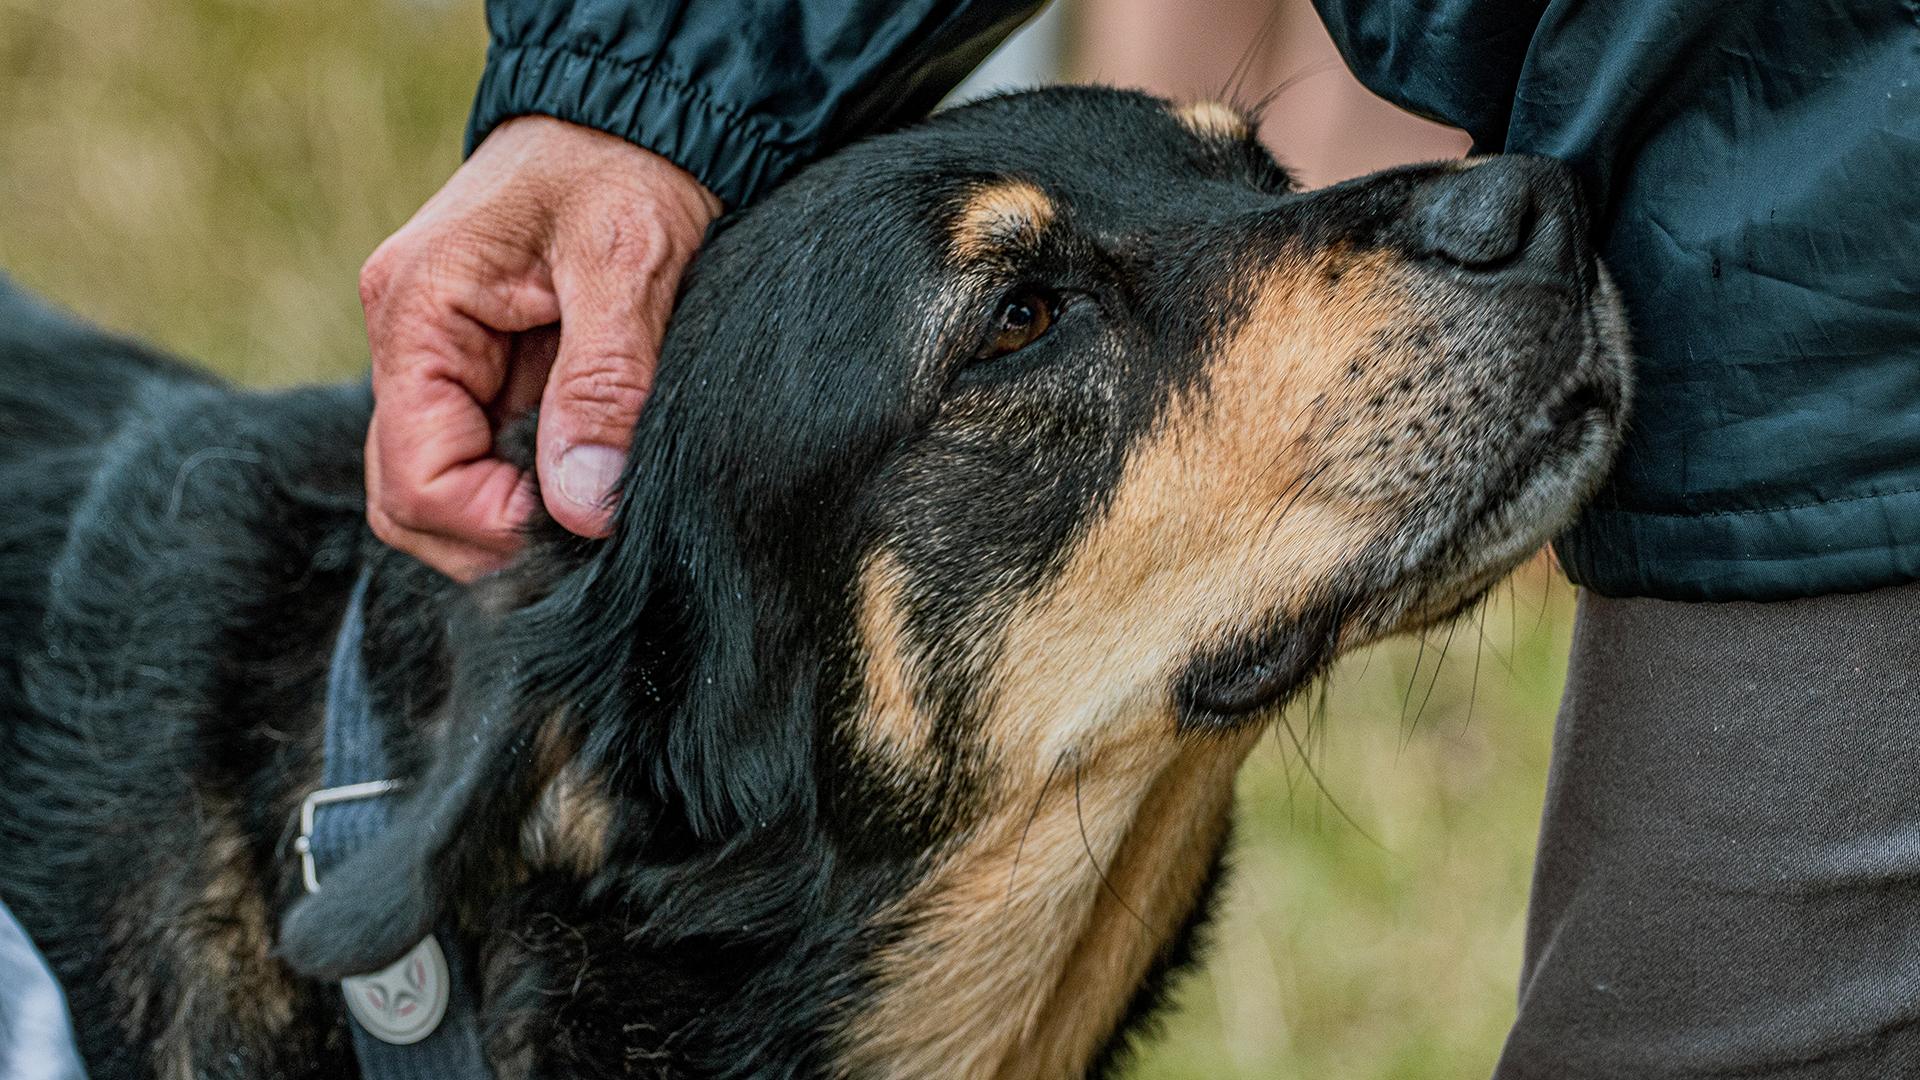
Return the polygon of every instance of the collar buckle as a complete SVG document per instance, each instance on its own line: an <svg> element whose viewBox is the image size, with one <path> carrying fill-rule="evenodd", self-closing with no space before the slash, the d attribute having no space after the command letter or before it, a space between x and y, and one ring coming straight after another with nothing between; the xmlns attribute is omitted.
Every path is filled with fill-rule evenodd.
<svg viewBox="0 0 1920 1080"><path fill-rule="evenodd" d="M404 786L404 781L389 779L363 782L316 790L305 796L300 809L300 831L294 842L294 849L300 855L303 883L310 894L319 890L318 872L313 847L316 811L320 806L386 795Z"/></svg>

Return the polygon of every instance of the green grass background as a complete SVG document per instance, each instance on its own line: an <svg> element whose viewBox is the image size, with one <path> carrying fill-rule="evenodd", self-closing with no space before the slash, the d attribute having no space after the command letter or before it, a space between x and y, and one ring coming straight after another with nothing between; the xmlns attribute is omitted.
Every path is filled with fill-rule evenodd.
<svg viewBox="0 0 1920 1080"><path fill-rule="evenodd" d="M355 282L360 260L432 192L457 163L460 131L485 44L477 0L0 0L0 268L93 319L154 340L255 385L351 376L366 364ZM1467 622L1345 660L1320 703L1307 703L1254 756L1241 781L1242 812L1235 867L1208 966L1179 986L1178 1007L1132 1074L1142 1080L1265 1078L1454 1080L1488 1075L1511 1014L1529 867L1572 606L1571 592L1545 562L1532 563Z"/></svg>

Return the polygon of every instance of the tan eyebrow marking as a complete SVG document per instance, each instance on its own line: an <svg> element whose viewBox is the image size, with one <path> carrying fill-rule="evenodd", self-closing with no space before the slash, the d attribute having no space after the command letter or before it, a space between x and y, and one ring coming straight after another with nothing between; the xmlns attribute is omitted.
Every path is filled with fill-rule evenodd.
<svg viewBox="0 0 1920 1080"><path fill-rule="evenodd" d="M1176 119L1196 134L1204 138L1230 140L1244 139L1252 135L1252 126L1244 114L1229 104L1216 100L1204 100L1179 107L1172 112Z"/></svg>
<svg viewBox="0 0 1920 1080"><path fill-rule="evenodd" d="M951 231L952 252L958 260L971 261L985 257L1010 244L1034 241L1052 222L1056 213L1054 203L1038 186L1027 180L1010 179L984 185L970 194L956 218Z"/></svg>

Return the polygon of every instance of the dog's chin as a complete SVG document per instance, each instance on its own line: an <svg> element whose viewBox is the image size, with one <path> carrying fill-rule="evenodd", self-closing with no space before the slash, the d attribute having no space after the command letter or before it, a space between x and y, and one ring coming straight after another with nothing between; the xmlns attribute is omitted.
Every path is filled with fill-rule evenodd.
<svg viewBox="0 0 1920 1080"><path fill-rule="evenodd" d="M1503 466L1477 498L1463 500L1446 527L1432 533L1426 551L1402 581L1400 602L1386 605L1373 636L1416 630L1454 618L1566 528L1603 480L1618 449L1630 405L1631 361L1616 291L1604 268L1598 270L1593 299L1583 320L1577 361L1543 399L1545 404L1522 429Z"/></svg>
<svg viewBox="0 0 1920 1080"><path fill-rule="evenodd" d="M1180 712L1190 726L1236 725L1271 715L1340 653L1401 632L1416 631L1457 617L1566 527L1602 481L1617 450L1630 402L1630 360L1622 317L1612 282L1601 267L1575 352L1564 378L1543 396L1544 406L1519 427L1518 437L1479 491L1467 493L1438 517L1439 523L1399 551L1388 567L1363 570L1322 604L1255 640L1195 659L1178 685Z"/></svg>

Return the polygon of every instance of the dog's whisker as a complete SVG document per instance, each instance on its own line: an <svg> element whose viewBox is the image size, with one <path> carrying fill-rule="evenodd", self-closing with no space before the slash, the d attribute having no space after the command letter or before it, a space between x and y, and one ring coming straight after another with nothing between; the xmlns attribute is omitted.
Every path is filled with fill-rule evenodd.
<svg viewBox="0 0 1920 1080"><path fill-rule="evenodd" d="M1407 715L1415 685L1423 663L1428 644L1425 633L1416 635L1419 645L1413 667L1408 676L1408 683L1401 697L1399 723L1404 732L1407 722Z"/></svg>
<svg viewBox="0 0 1920 1080"><path fill-rule="evenodd" d="M1236 102L1246 112L1257 128L1264 120L1266 113L1284 94L1297 88L1313 77L1341 69L1335 61L1320 61L1301 68L1279 79L1267 90L1252 101L1243 103Z"/></svg>
<svg viewBox="0 0 1920 1080"><path fill-rule="evenodd" d="M1533 636L1538 636L1543 628L1552 603L1553 583L1553 575L1551 571L1541 574L1542 586L1541 599L1535 625L1532 631ZM1551 549L1548 549L1547 559L1551 562L1552 558Z"/></svg>
<svg viewBox="0 0 1920 1080"><path fill-rule="evenodd" d="M1119 892L1101 866L1093 850L1086 829L1081 802L1082 772L1081 763L1076 755L1074 762L1075 811L1079 834L1089 863L1107 892L1123 910L1133 917L1142 929L1150 933L1152 928Z"/></svg>
<svg viewBox="0 0 1920 1080"><path fill-rule="evenodd" d="M1481 618L1481 638L1487 650L1508 674L1510 678L1517 679L1519 674L1515 662L1515 657L1508 651L1502 649L1497 639L1486 637L1486 624L1490 618L1490 610L1496 605L1491 592L1480 606ZM1509 601L1502 606L1508 607L1511 625L1512 615L1512 592L1510 584L1508 589ZM1513 639L1509 637L1510 647Z"/></svg>
<svg viewBox="0 0 1920 1080"><path fill-rule="evenodd" d="M1351 827L1365 839L1383 851L1390 850L1361 824L1332 793L1319 772L1311 763L1309 749L1284 713L1280 716L1280 726L1284 729L1299 757L1306 773L1314 781L1326 803Z"/></svg>
<svg viewBox="0 0 1920 1080"><path fill-rule="evenodd" d="M1280 526L1294 507L1318 479L1327 472L1331 462L1323 462L1294 485L1290 493L1283 492L1285 499L1284 503L1278 503L1278 512L1265 523L1267 529L1274 530Z"/></svg>
<svg viewBox="0 0 1920 1080"><path fill-rule="evenodd" d="M1403 747L1411 741L1412 735L1432 698L1443 670L1458 624L1458 619L1449 625L1448 632L1440 651L1426 691L1418 708L1403 734Z"/></svg>
<svg viewBox="0 0 1920 1080"><path fill-rule="evenodd" d="M1275 5L1270 7L1257 32L1250 40L1230 70L1218 96L1224 100L1237 102L1246 78L1250 75L1255 65L1266 53L1277 31L1282 9Z"/></svg>
<svg viewBox="0 0 1920 1080"><path fill-rule="evenodd" d="M1462 726L1463 733L1470 727L1477 699L1477 689L1482 655L1487 646L1485 628L1485 613L1486 605L1484 599L1476 608L1474 612L1478 634L1466 718Z"/></svg>
<svg viewBox="0 0 1920 1080"><path fill-rule="evenodd" d="M1045 778L1022 830L1010 869L1005 904L1010 904L1013 898L1017 873L1029 833L1038 816L1047 794L1055 777L1071 751L1063 751L1055 760Z"/></svg>

